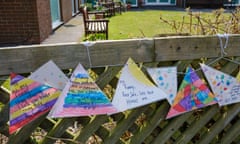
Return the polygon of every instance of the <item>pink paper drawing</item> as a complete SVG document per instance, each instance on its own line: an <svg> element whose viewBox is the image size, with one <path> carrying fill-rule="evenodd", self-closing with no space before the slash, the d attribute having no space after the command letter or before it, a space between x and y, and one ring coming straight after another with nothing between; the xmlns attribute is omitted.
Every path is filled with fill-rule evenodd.
<svg viewBox="0 0 240 144"><path fill-rule="evenodd" d="M15 74L12 73L10 77L11 79L11 85L10 106L10 120L9 133L11 134L15 132L20 128L26 125L37 118L50 110L56 101L57 97L60 95L60 91L47 85L44 85L27 78L25 78L19 75Z"/></svg>
<svg viewBox="0 0 240 144"><path fill-rule="evenodd" d="M62 93L54 106L50 112L48 116L49 117L56 117L54 118L63 117L71 117L86 116L102 114L106 114L115 113L117 109L113 107L111 103L107 97L96 84L89 76L89 75L86 71L81 64L79 64L74 71L69 82L68 81Z"/></svg>

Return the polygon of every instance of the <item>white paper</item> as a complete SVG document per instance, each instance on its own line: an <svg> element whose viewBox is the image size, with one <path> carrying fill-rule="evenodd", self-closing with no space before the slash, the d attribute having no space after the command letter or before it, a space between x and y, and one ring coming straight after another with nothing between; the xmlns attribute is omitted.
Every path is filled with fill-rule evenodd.
<svg viewBox="0 0 240 144"><path fill-rule="evenodd" d="M35 81L37 81L44 84L50 85L50 86L58 89L61 90L65 87L66 83L68 80L68 78L66 76L58 67L54 62L50 60L50 61L45 64L39 68L28 77L29 78Z"/></svg>
<svg viewBox="0 0 240 144"><path fill-rule="evenodd" d="M158 88L148 79L131 59L129 59L127 63L122 70L122 73L119 79L117 87L112 103L120 112L134 108L148 104L157 101L164 99L166 99L167 95L160 89Z"/></svg>
<svg viewBox="0 0 240 144"><path fill-rule="evenodd" d="M167 95L167 99L170 104L171 105L172 105L175 97L177 93L177 67L166 67L162 68L148 68L147 70L149 74L160 89L164 91Z"/></svg>
<svg viewBox="0 0 240 144"><path fill-rule="evenodd" d="M229 75L215 69L208 66L204 64L201 64L202 69L212 89L218 100L219 105L221 106L230 104L240 102L240 82L237 81L237 79Z"/></svg>

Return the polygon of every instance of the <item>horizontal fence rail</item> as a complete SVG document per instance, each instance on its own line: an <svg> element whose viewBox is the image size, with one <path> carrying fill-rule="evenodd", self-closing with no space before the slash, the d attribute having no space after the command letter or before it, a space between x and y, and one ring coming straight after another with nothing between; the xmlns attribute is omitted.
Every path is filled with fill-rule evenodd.
<svg viewBox="0 0 240 144"><path fill-rule="evenodd" d="M69 144L96 143L112 144L117 143L121 144L126 143L138 144L142 143L151 144L169 143L185 144L187 143L192 144L221 143L225 144L234 143L238 144L240 141L240 103L233 104L228 106L220 107L217 105L210 106L199 110L189 112L167 120L165 118L170 106L167 101L161 101L150 104L124 112L118 113L110 116L104 115L56 119L52 119L46 118L46 114L37 119L21 129L16 133L12 135L8 135L9 107L9 92L0 88L0 103L4 104L0 109L0 143L17 144L26 143L33 144L38 143L42 144L65 143ZM117 86L119 72L130 56L134 61L146 67L177 66L180 73L184 73L186 68L190 65L197 70L201 62L211 63L211 66L216 67L221 71L234 76L238 73L240 66L240 35L230 35L228 38L227 48L222 52L220 41L218 36L179 36L148 39L117 40L119 41L100 41L89 43L77 43L46 45L40 45L9 47L0 48L0 84L8 77L11 72L27 75L35 70L47 61L52 60L69 76L69 69L74 69L78 63L83 64L85 68L90 68L98 85L111 99ZM180 84L183 78L184 74L178 74L178 83ZM204 79L203 72L197 71L199 76ZM222 56L227 57L232 60L225 60Z"/></svg>
<svg viewBox="0 0 240 144"><path fill-rule="evenodd" d="M67 44L45 45L21 46L18 47L0 48L0 75L10 74L10 72L23 73L27 73L31 72L47 61L51 59L62 69L67 69L75 67L79 62L86 67L89 67L89 56L90 56L92 67L101 67L109 65L123 65L130 56L137 62L155 62L181 60L190 60L194 59L219 57L221 53L219 38L216 36L177 36L175 37L147 39L122 40L114 41L99 41L87 48L83 43ZM229 37L227 48L225 50L228 56L240 56L239 42L240 36L238 35L234 35Z"/></svg>

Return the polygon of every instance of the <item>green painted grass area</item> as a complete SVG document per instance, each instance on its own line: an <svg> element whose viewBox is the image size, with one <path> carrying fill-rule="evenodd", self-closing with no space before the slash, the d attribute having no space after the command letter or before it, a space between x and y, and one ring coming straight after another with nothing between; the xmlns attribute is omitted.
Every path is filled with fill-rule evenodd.
<svg viewBox="0 0 240 144"><path fill-rule="evenodd" d="M151 37L155 37L153 36L161 34L178 33L168 25L160 20L160 16L169 21L175 21L181 23L183 20L183 16L185 24L190 22L190 17L186 11L177 11L155 10L146 10L144 11L128 11L121 14L123 15L117 15L110 18L109 29L109 40L127 39L132 38ZM206 12L202 13L201 11L201 16L202 16L211 20L211 19L216 16L211 12ZM189 33L189 29L190 28L186 27L183 29L182 33ZM197 23L193 19L192 23Z"/></svg>
<svg viewBox="0 0 240 144"><path fill-rule="evenodd" d="M187 12L172 11L168 11L150 10L147 10L143 11L129 11L116 16L110 18L109 29L109 39L122 39L131 38L148 37L152 37L158 34L174 33L176 31L173 31L169 25L160 21L160 15L164 16L165 17L169 20L174 20L181 21L183 16L187 16Z"/></svg>

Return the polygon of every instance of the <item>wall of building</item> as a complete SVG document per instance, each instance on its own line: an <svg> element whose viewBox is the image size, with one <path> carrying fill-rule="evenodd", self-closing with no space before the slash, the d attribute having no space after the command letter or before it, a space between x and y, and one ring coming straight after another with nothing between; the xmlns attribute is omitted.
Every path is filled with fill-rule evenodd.
<svg viewBox="0 0 240 144"><path fill-rule="evenodd" d="M51 15L50 4L49 0L36 0L37 4L38 21L39 33L40 42L41 42L45 39L50 35L52 31L51 20Z"/></svg>
<svg viewBox="0 0 240 144"><path fill-rule="evenodd" d="M38 41L38 35L36 31L38 31L37 19L35 18L37 14L35 10L36 5L35 1L31 0L32 1L22 0L12 0L10 1L0 1L0 44L22 43L27 41L32 42Z"/></svg>
<svg viewBox="0 0 240 144"><path fill-rule="evenodd" d="M50 5L49 0L10 0L6 1L2 0L0 2L0 45L6 45L33 44L38 44L50 34L52 30L51 29Z"/></svg>
<svg viewBox="0 0 240 144"><path fill-rule="evenodd" d="M61 17L63 22L66 22L72 18L72 4L71 0L60 0Z"/></svg>

